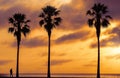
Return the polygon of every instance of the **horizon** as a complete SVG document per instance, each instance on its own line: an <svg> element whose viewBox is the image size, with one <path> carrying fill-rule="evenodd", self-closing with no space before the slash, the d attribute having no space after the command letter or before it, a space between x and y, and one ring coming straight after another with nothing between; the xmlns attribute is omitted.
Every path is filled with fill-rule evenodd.
<svg viewBox="0 0 120 78"><path fill-rule="evenodd" d="M87 10L91 9L91 7L98 1L96 0L34 0L0 0L0 36L1 34L0 43L0 74L9 74L10 72L11 67L15 75L16 71L16 54L17 48L16 43L17 45L16 39L13 35L13 34L8 33L8 28L12 25L8 23L8 18L15 14L16 13L22 13L26 15L26 19L31 20L29 24L31 31L28 35L27 33L26 39L22 34L22 37L20 47L20 54L19 69L19 73L43 73L47 73L47 66L48 46L48 37L47 33L45 29L39 25L40 18L38 17L42 10L45 6L50 5L56 7L59 11L60 9L60 15L59 15L62 19L62 20L61 24L52 30L51 39L51 74L56 73L61 73L63 74L68 73L72 74L85 73L91 73L96 74L97 72L97 42L96 31L94 27L89 27L87 23L89 16L86 15ZM101 58L100 62L101 70L100 69L101 74L120 74L120 20L119 1L117 0L99 0L98 2L102 3L108 6L108 11L109 9L108 15L110 15L114 18L110 21L111 24L106 28L101 28L100 43L100 50Z"/></svg>

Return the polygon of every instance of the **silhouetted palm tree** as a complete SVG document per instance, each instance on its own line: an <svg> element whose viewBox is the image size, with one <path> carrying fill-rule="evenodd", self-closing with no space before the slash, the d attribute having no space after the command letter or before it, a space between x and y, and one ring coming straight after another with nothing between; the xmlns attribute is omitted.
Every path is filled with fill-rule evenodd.
<svg viewBox="0 0 120 78"><path fill-rule="evenodd" d="M21 36L23 32L23 34L26 38L27 33L31 32L30 31L30 29L28 25L27 24L29 21L30 23L30 20L26 20L26 16L25 15L20 13L17 13L15 14L11 17L9 19L9 23L13 25L9 27L8 32L13 33L14 37L15 36L17 40L17 58L16 62L17 60L16 67L16 77L18 78L19 76L19 48L21 40Z"/></svg>
<svg viewBox="0 0 120 78"><path fill-rule="evenodd" d="M87 15L90 15L91 17L92 18L88 19L88 23L91 28L93 25L94 25L96 29L97 38L98 42L98 59L97 72L97 78L100 78L100 44L99 40L100 36L100 32L101 26L104 27L109 27L107 26L111 23L109 23L109 19L113 19L112 18L110 15L106 15L107 12L108 14L108 7L103 4L99 3L95 4L94 5L91 9L87 11Z"/></svg>
<svg viewBox="0 0 120 78"><path fill-rule="evenodd" d="M47 77L50 78L50 41L51 33L52 29L59 25L60 24L62 19L60 19L62 18L58 16L60 12L60 10L56 10L58 9L52 6L47 6L44 8L42 8L42 11L39 16L41 18L40 23L39 21L40 26L44 26L44 27L48 33L48 43L49 41L48 46L48 72Z"/></svg>

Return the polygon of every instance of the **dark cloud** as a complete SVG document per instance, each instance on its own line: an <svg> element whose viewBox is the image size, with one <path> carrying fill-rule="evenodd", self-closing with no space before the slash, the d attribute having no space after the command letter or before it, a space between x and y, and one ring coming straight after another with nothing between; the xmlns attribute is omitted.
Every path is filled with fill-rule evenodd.
<svg viewBox="0 0 120 78"><path fill-rule="evenodd" d="M67 41L75 40L79 39L82 40L86 40L87 35L88 37L88 32L74 32L76 33L67 34L69 35L64 35L56 40L55 43L58 43L56 44L61 43Z"/></svg>
<svg viewBox="0 0 120 78"><path fill-rule="evenodd" d="M81 11L74 11L74 9L72 9L72 8L67 6L66 8L66 6L62 9L60 10L62 10L61 15L61 17L63 20L59 28L62 29L67 30L65 29L70 30L77 29L81 28L86 21L85 20L82 16L80 12ZM73 14L76 13L77 12L77 14ZM68 15L69 12L69 17Z"/></svg>
<svg viewBox="0 0 120 78"><path fill-rule="evenodd" d="M119 6L120 0L98 0L102 3L103 3L108 6L109 12L110 15L115 19L119 19L120 21L120 12L119 8L120 10Z"/></svg>
<svg viewBox="0 0 120 78"><path fill-rule="evenodd" d="M62 28L64 30L72 30L77 29L75 30L82 28L84 24L88 23L87 22L87 19L86 12L88 8L86 7L89 7L92 3L93 5L93 0L89 1L89 0L84 1L86 0L75 0L77 1L72 0L72 1L69 5L65 5L60 8L61 12L61 14L60 14L63 20L63 21L59 28ZM81 6L77 6L82 4L79 3L83 3L81 8Z"/></svg>
<svg viewBox="0 0 120 78"><path fill-rule="evenodd" d="M61 60L51 60L51 64L52 66L55 65L59 65L73 61L71 60L67 60L63 59Z"/></svg>
<svg viewBox="0 0 120 78"><path fill-rule="evenodd" d="M39 24L39 20L38 16L40 11L32 11L28 8L27 8L22 5L18 4L19 5L15 5L11 7L6 10L4 10L0 9L0 20L1 18L0 23L0 28L3 28L7 26L8 28L10 25L8 21L8 18L11 17L16 13L22 13L26 15L26 19L32 20L31 21L29 24L31 28L32 29L38 26ZM7 0L5 0L5 1L6 1ZM15 1L13 1L13 2L14 2ZM11 0L11 1L12 1L12 0Z"/></svg>
<svg viewBox="0 0 120 78"><path fill-rule="evenodd" d="M120 54L115 54L117 55L106 56L106 59L113 59L120 60Z"/></svg>
<svg viewBox="0 0 120 78"><path fill-rule="evenodd" d="M0 60L0 65L5 65L13 61L9 60Z"/></svg>
<svg viewBox="0 0 120 78"><path fill-rule="evenodd" d="M41 37L36 37L31 39L26 40L28 39L23 39L21 44L23 44L21 45L29 48L39 47L40 45L40 47L45 46L47 46L47 42L43 39L39 38ZM16 42L12 43L12 46L15 47L16 46Z"/></svg>
<svg viewBox="0 0 120 78"><path fill-rule="evenodd" d="M12 15L19 12L20 13L24 13L25 15L29 15L27 13L31 12L26 8L21 5L17 5L15 6L14 6L6 10L4 10L0 9L0 20L1 18L0 23L0 27L3 28L5 28L2 26L8 26L8 18L14 16Z"/></svg>
<svg viewBox="0 0 120 78"><path fill-rule="evenodd" d="M0 3L1 6L10 5L11 2L13 4L17 1L13 0L1 0Z"/></svg>

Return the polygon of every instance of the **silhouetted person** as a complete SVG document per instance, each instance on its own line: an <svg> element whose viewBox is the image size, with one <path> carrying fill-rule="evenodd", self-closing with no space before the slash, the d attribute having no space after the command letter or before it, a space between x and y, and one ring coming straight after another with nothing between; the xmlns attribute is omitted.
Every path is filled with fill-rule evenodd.
<svg viewBox="0 0 120 78"><path fill-rule="evenodd" d="M10 77L13 77L13 72L11 67L10 72Z"/></svg>

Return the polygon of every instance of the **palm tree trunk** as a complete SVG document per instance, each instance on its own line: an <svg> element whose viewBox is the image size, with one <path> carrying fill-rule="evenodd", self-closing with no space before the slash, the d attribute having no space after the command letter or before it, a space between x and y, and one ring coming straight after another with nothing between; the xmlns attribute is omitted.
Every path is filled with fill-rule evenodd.
<svg viewBox="0 0 120 78"><path fill-rule="evenodd" d="M48 72L47 77L50 78L50 33L48 36Z"/></svg>
<svg viewBox="0 0 120 78"><path fill-rule="evenodd" d="M98 59L97 72L97 78L100 78L100 46L99 37L97 37L98 41Z"/></svg>
<svg viewBox="0 0 120 78"><path fill-rule="evenodd" d="M17 41L17 59L16 72L16 78L19 78L19 49L20 43L21 42Z"/></svg>

